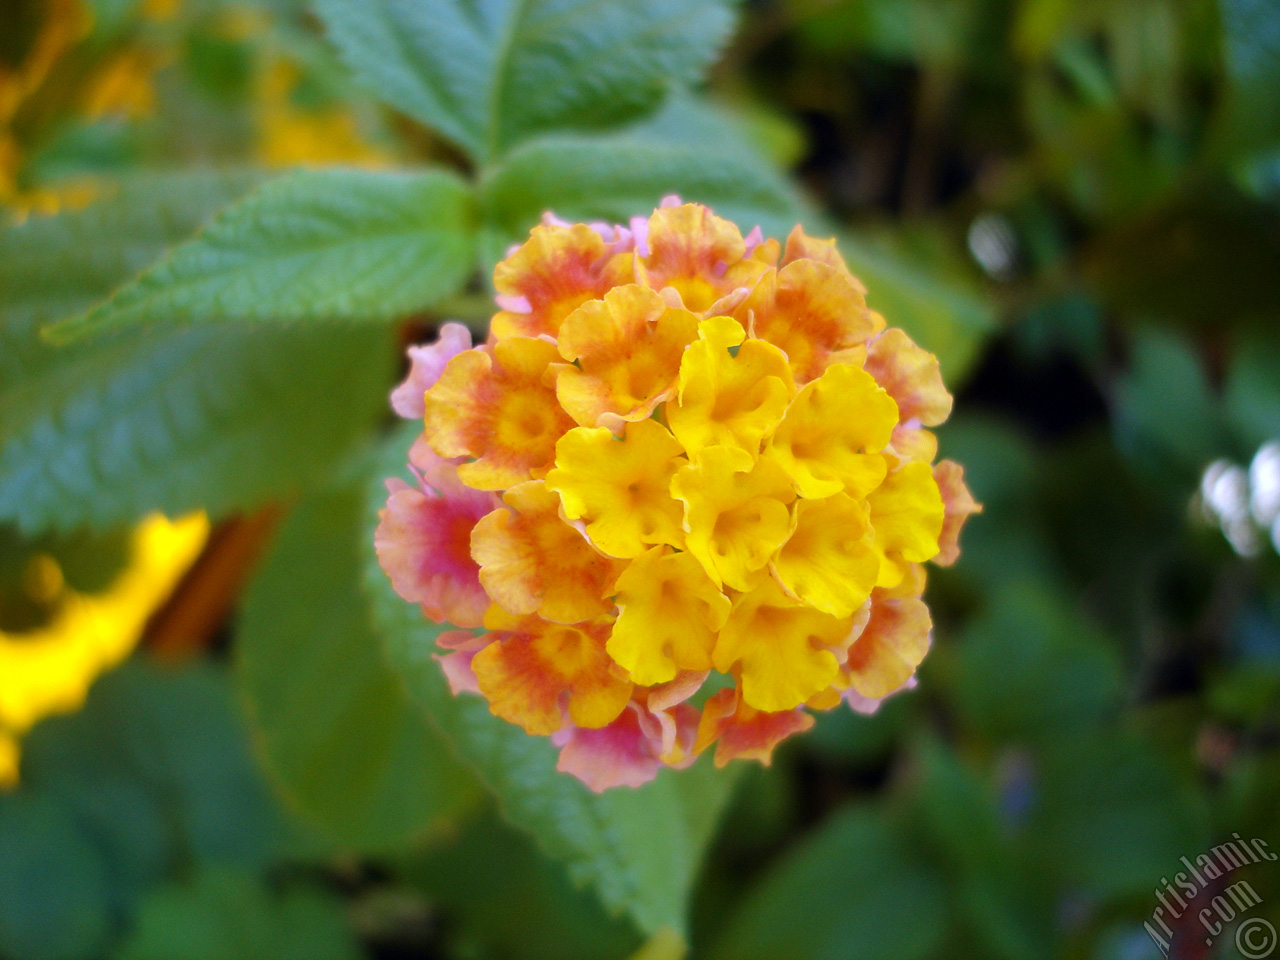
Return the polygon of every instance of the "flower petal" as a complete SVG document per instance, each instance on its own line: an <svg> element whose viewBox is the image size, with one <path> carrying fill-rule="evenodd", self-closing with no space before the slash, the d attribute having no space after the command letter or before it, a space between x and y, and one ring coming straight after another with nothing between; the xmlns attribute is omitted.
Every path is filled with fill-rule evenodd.
<svg viewBox="0 0 1280 960"><path fill-rule="evenodd" d="M858 291L865 296L867 291L862 282L851 273L843 257L839 252L835 238L822 239L809 236L798 224L787 238L781 262L783 266L804 259L815 261L825 264L848 276Z"/></svg>
<svg viewBox="0 0 1280 960"><path fill-rule="evenodd" d="M458 484L440 495L405 486L391 493L375 533L375 549L381 565L391 579L394 588L405 600L421 604L426 616L436 622L450 622L462 627L479 627L489 601L479 579L479 568L471 556L470 539L474 526L495 504L494 495L468 489Z"/></svg>
<svg viewBox="0 0 1280 960"><path fill-rule="evenodd" d="M756 259L745 259L746 245L739 230L734 224L715 216L704 205L684 204L658 208L649 219L646 234L647 251L641 251L636 266L638 278L655 290L670 286L678 292L685 308L695 312L704 311L724 295L737 288L754 286L768 267Z"/></svg>
<svg viewBox="0 0 1280 960"><path fill-rule="evenodd" d="M599 232L584 224L568 226L544 224L533 227L529 239L494 269L494 285L501 303L509 307L495 315L491 323L492 334L500 341L510 337L556 336L564 319L586 301L599 298L615 284L628 282L632 273L632 256L629 252L613 256Z"/></svg>
<svg viewBox="0 0 1280 960"><path fill-rule="evenodd" d="M813 717L799 708L775 712L758 711L741 699L736 689L723 689L713 694L704 705L694 749L699 752L716 743L715 766L722 767L734 759L754 759L766 766L770 764L774 748L789 736L808 730L814 723Z"/></svg>
<svg viewBox="0 0 1280 960"><path fill-rule="evenodd" d="M714 668L725 673L737 668L743 700L757 710L772 712L791 710L833 684L841 677L837 655L848 641L853 618L841 619L799 604L785 596L773 580L765 580L759 587L738 597L713 652Z"/></svg>
<svg viewBox="0 0 1280 960"><path fill-rule="evenodd" d="M698 719L698 712L682 703L669 710L651 712L640 700L633 700L616 719L606 727L594 730L569 725L552 738L562 748L556 769L572 774L597 793L615 786L638 787L652 779L663 765L686 766L695 759L693 745Z"/></svg>
<svg viewBox="0 0 1280 960"><path fill-rule="evenodd" d="M935 426L945 421L951 412L953 400L944 385L937 357L916 345L900 328L887 329L870 343L865 364L866 369L897 403L901 419L905 422L913 419L926 426Z"/></svg>
<svg viewBox="0 0 1280 960"><path fill-rule="evenodd" d="M643 694L650 714L659 724L662 734L662 761L671 767L682 768L693 763L697 758L694 745L699 717L698 711L685 702L699 690L710 671L683 671L668 683L649 687Z"/></svg>
<svg viewBox="0 0 1280 960"><path fill-rule="evenodd" d="M762 459L753 464L750 455L735 447L714 446L701 449L689 464L677 471L671 482L672 495L684 503L685 545L718 587L724 583L737 590L748 590L760 579L759 574L790 533L791 524L787 504L795 497L789 479L774 462Z"/></svg>
<svg viewBox="0 0 1280 960"><path fill-rule="evenodd" d="M900 687L883 697L875 698L864 697L851 687L844 691L842 698L854 712L867 716L875 715L888 697L896 693L914 688L917 684L916 680L913 676Z"/></svg>
<svg viewBox="0 0 1280 960"><path fill-rule="evenodd" d="M424 393L438 381L448 361L453 357L472 346L471 334L468 328L460 323L446 323L440 328L436 342L428 345L410 346L407 351L411 365L408 377L391 393L391 405L397 414L407 419L416 420L424 417Z"/></svg>
<svg viewBox="0 0 1280 960"><path fill-rule="evenodd" d="M557 367L556 393L563 407L581 426L598 427L601 415L608 413L625 420L643 420L673 390L684 350L697 336L698 319L687 310L670 308L658 293L639 285L616 286L601 300L587 301L563 322L557 344L562 358L578 364Z"/></svg>
<svg viewBox="0 0 1280 960"><path fill-rule="evenodd" d="M607 726L622 712L631 696L633 684L614 675L604 646L613 620L609 616L577 625L555 624L537 617L515 617L492 608L485 620L494 641L475 654L471 664L481 692L488 700L492 712L536 735L551 735L563 727L565 707L574 725L593 729Z"/></svg>
<svg viewBox="0 0 1280 960"><path fill-rule="evenodd" d="M932 624L927 606L920 599L911 597L892 599L881 596L878 590L873 596L870 620L848 651L845 669L849 684L862 697L873 700L884 698L908 682L928 651Z"/></svg>
<svg viewBox="0 0 1280 960"><path fill-rule="evenodd" d="M747 338L741 324L729 317L714 317L699 324L699 341L686 348L680 367L677 398L666 403L666 415L672 431L690 454L710 445L738 446L755 457L764 438L774 431L794 390L788 359L775 345Z"/></svg>
<svg viewBox="0 0 1280 960"><path fill-rule="evenodd" d="M661 728L655 719L647 716L643 706L633 701L608 725L595 730L572 726L557 736L556 741L562 745L556 770L574 775L594 792L599 793L616 786L638 787L653 779L661 767L662 737Z"/></svg>
<svg viewBox="0 0 1280 960"><path fill-rule="evenodd" d="M847 272L814 260L801 258L762 280L736 313L743 316L751 314L751 334L778 346L788 358L797 383L806 383L818 377L834 362L861 365L865 354L865 342L879 329L860 292Z"/></svg>
<svg viewBox="0 0 1280 960"><path fill-rule="evenodd" d="M886 453L899 462L915 460L931 464L938 452L938 441L936 435L927 429L899 423L895 428Z"/></svg>
<svg viewBox="0 0 1280 960"><path fill-rule="evenodd" d="M549 364L559 356L554 345L540 340L513 337L495 345L492 356L480 349L465 351L450 359L439 381L425 395L425 434L433 449L444 458L473 457L475 461L463 464L457 469L462 480L476 489L499 490L528 479L542 477L552 465L556 440L574 425L560 407L547 380Z"/></svg>
<svg viewBox="0 0 1280 960"><path fill-rule="evenodd" d="M455 696L463 692L480 693L479 685L472 668L472 661L476 653L494 641L488 634L475 635L471 630L457 630L444 632L436 638L436 645L450 652L433 655L440 665L452 692Z"/></svg>
<svg viewBox="0 0 1280 960"><path fill-rule="evenodd" d="M672 475L685 462L680 445L660 423L650 419L627 424L622 438L615 437L608 429L579 427L567 432L557 445L556 466L547 476L548 488L560 494L566 518L585 521L585 534L604 553L614 557L637 557L655 543L683 547L684 538L681 526L681 506L669 493Z"/></svg>
<svg viewBox="0 0 1280 960"><path fill-rule="evenodd" d="M944 507L938 485L928 463L909 462L886 476L884 481L867 496L875 537L874 546L881 559L877 585L883 587L893 587L903 579L908 564L923 562L937 556L944 517Z"/></svg>
<svg viewBox="0 0 1280 960"><path fill-rule="evenodd" d="M939 551L932 561L941 566L947 566L955 562L959 555L959 535L964 524L970 515L981 513L984 508L973 497L965 484L963 467L953 460L942 460L932 469L944 504L944 518L939 540Z"/></svg>
<svg viewBox="0 0 1280 960"><path fill-rule="evenodd" d="M640 685L662 684L674 679L680 671L705 671L711 668L711 653L717 635L729 613L730 602L710 580L690 553L673 553L662 547L655 547L634 560L616 582L618 616L606 648L611 656Z"/></svg>
<svg viewBox="0 0 1280 960"><path fill-rule="evenodd" d="M837 617L849 617L865 603L876 583L879 561L873 545L873 534L866 504L842 493L826 499L797 501L793 514L791 534L773 562L777 577L788 593L811 606Z"/></svg>
<svg viewBox="0 0 1280 960"><path fill-rule="evenodd" d="M828 368L822 376L801 388L776 430L765 454L785 469L802 497L821 498L845 491L859 498L882 482L886 469L885 458L878 453L889 443L897 416L896 404L862 368L839 363Z"/></svg>
<svg viewBox="0 0 1280 960"><path fill-rule="evenodd" d="M575 623L596 617L612 609L612 602L604 599L622 567L594 550L578 530L561 519L559 498L541 481L528 481L509 488L502 496L504 506L492 511L476 524L470 540L471 555L479 565L479 580L493 601L512 614L536 614L556 623Z"/></svg>

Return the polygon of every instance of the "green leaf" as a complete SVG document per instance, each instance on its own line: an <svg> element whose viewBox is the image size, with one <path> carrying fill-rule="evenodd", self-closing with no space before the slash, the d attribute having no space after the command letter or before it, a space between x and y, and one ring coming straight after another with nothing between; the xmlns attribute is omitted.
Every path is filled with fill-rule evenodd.
<svg viewBox="0 0 1280 960"><path fill-rule="evenodd" d="M513 152L481 185L485 221L495 233L484 242L489 259L498 259L507 242L523 238L546 209L570 220L604 219L624 223L632 216L650 214L664 196L675 193L687 201L708 204L717 214L738 224L745 231L758 224L770 235L786 236L801 212L794 194L781 177L735 156L659 140L623 136L591 139L562 136L527 144Z"/></svg>
<svg viewBox="0 0 1280 960"><path fill-rule="evenodd" d="M1273 336L1256 335L1241 339L1234 349L1229 365L1224 392L1225 414L1249 452L1266 442L1280 437L1280 387L1275 374L1280 368L1280 346Z"/></svg>
<svg viewBox="0 0 1280 960"><path fill-rule="evenodd" d="M0 396L20 378L30 377L60 355L33 334L40 325L87 309L160 257L167 248L190 237L221 207L246 194L261 176L247 171L216 172L198 171L183 173L151 173L125 178L104 198L81 210L50 217L34 217L20 226L0 229ZM0 412L9 405L0 398Z"/></svg>
<svg viewBox="0 0 1280 960"><path fill-rule="evenodd" d="M286 837L283 822L248 752L246 738L224 671L206 666L164 672L133 662L99 680L80 712L41 721L25 738L21 782L15 793L0 798L0 955L55 960L102 955L103 944L117 934L120 921L131 916L139 898L179 867L194 863L219 863L258 868Z"/></svg>
<svg viewBox="0 0 1280 960"><path fill-rule="evenodd" d="M73 351L14 387L0 416L0 520L15 520L24 530L73 529L81 524L101 527L127 522L157 508L172 515L202 507L217 516L302 489L324 478L326 466L350 449L383 410L391 358L384 332L372 328L278 329L200 329L119 338Z"/></svg>
<svg viewBox="0 0 1280 960"><path fill-rule="evenodd" d="M862 960L917 960L933 954L944 938L946 906L943 883L895 832L868 810L853 807L836 814L789 853L740 904L725 933L706 955L717 960L837 960L854 956Z"/></svg>
<svg viewBox="0 0 1280 960"><path fill-rule="evenodd" d="M158 890L143 906L133 935L117 955L120 960L354 960L364 955L345 922L338 901L313 889L292 887L278 893L254 876L239 871L209 870L201 872L188 882Z"/></svg>
<svg viewBox="0 0 1280 960"><path fill-rule="evenodd" d="M1280 13L1269 0L1219 0L1223 42L1223 63L1226 68L1226 95L1224 99L1224 117L1228 136L1234 146L1246 151L1273 149L1280 141L1280 122L1274 108L1280 89Z"/></svg>
<svg viewBox="0 0 1280 960"><path fill-rule="evenodd" d="M108 41L117 40L128 30L137 26L140 12L141 0L89 0L95 39Z"/></svg>
<svg viewBox="0 0 1280 960"><path fill-rule="evenodd" d="M240 684L255 724L256 741L275 780L294 807L338 839L363 850L392 850L451 820L477 795L470 774L455 761L385 660L385 652L369 621L367 602L360 588L364 490L361 484L313 495L294 510L249 588L236 643Z"/></svg>
<svg viewBox="0 0 1280 960"><path fill-rule="evenodd" d="M915 63L931 68L955 69L973 54L974 36L981 24L978 13L984 8L966 0L951 0L923 5L904 0L862 0L858 1L815 5L811 14L800 22L797 32L809 55L817 54L843 63L856 54L869 52L880 58Z"/></svg>
<svg viewBox="0 0 1280 960"><path fill-rule="evenodd" d="M1116 714L1120 704L1120 670L1113 651L1113 643L1061 599L1058 593L1028 581L1009 580L1008 570L999 601L970 623L957 650L956 705L961 716L993 739L1042 743L1071 739L1106 722Z"/></svg>
<svg viewBox="0 0 1280 960"><path fill-rule="evenodd" d="M682 932L686 926L687 900L703 854L735 779L732 772L714 770L707 759L684 771L663 770L655 780L640 789L618 788L596 796L571 776L555 771L556 749L547 738L533 737L491 714L483 699L469 694L453 697L433 656L439 627L425 621L418 607L399 598L378 565L372 549L374 513L386 499L380 483L371 489L369 525L366 535L368 589L373 599L375 619L385 634L392 661L406 679L411 692L455 749L475 770L510 822L533 836L548 855L564 862L574 883L592 885L610 911L627 911L641 929L649 933L668 926ZM405 431L388 446L381 473L386 476L403 474L412 433Z"/></svg>
<svg viewBox="0 0 1280 960"><path fill-rule="evenodd" d="M1037 766L1035 800L1027 830L1035 861L1052 877L1086 893L1108 898L1120 895L1149 896L1154 882L1177 864L1179 856L1193 856L1210 842L1206 807L1190 783L1179 776L1151 744L1119 730L1062 740L1042 756Z"/></svg>
<svg viewBox="0 0 1280 960"><path fill-rule="evenodd" d="M387 102L439 131L482 162L493 160L522 139L553 130L603 130L655 107L669 88L694 81L717 54L732 26L731 6L723 0L650 0L644 4L619 0L317 0L330 37L354 72Z"/></svg>
<svg viewBox="0 0 1280 960"><path fill-rule="evenodd" d="M42 796L56 796L72 810L91 835L111 877L113 902L124 909L133 897L175 864L194 860L259 866L283 837L276 807L249 753L246 732L224 669L201 664L176 672L134 662L98 680L81 712L44 721L24 741L23 789Z"/></svg>
<svg viewBox="0 0 1280 960"><path fill-rule="evenodd" d="M373 328L275 329L159 329L143 334L137 330L58 350L39 340L38 325L101 298L175 240L192 232L214 209L247 189L252 175L205 173L125 180L114 197L86 209L0 231L0 520L17 520L26 531L126 524L153 508L175 513L203 506L220 515L314 483L328 462L344 453L382 411L392 356L385 332Z"/></svg>
<svg viewBox="0 0 1280 960"><path fill-rule="evenodd" d="M0 912L0 954L30 960L71 960L94 955L105 940L109 926L107 879L92 843L60 804L50 798L25 795L0 796Z"/></svg>
<svg viewBox="0 0 1280 960"><path fill-rule="evenodd" d="M1136 331L1131 366L1115 388L1117 447L1167 481L1171 477L1189 488L1208 459L1225 451L1218 404L1200 358L1193 346L1180 336L1154 327Z"/></svg>
<svg viewBox="0 0 1280 960"><path fill-rule="evenodd" d="M921 782L912 785L910 815L937 852L930 859L946 867L949 893L958 903L964 921L975 939L1001 960L1038 960L1048 957L1053 938L1053 904L1047 900L1035 900L1035 889L1022 864L1015 859L1000 810L996 806L995 789L940 742L928 737L917 748Z"/></svg>
<svg viewBox="0 0 1280 960"><path fill-rule="evenodd" d="M472 955L518 957L522 960L613 960L630 956L640 945L637 930L623 919L608 917L594 894L573 888L560 865L542 856L533 841L491 814L470 821L449 844L437 844L398 868L397 873L428 894L432 904L446 916L444 926L457 946L449 955L463 955L467 943Z"/></svg>
<svg viewBox="0 0 1280 960"><path fill-rule="evenodd" d="M56 342L66 342L91 333L174 320L182 322L389 319L425 307L456 291L468 277L474 254L473 208L468 186L443 170L411 173L321 169L299 171L268 182L245 199L221 212L197 237L178 247L100 306L47 328Z"/></svg>
<svg viewBox="0 0 1280 960"><path fill-rule="evenodd" d="M1192 329L1207 342L1234 328L1247 328L1270 335L1275 325L1274 266L1280 259L1280 234L1274 229L1275 213L1267 204L1259 203L1230 189L1203 189L1191 183L1153 198L1134 216L1111 220L1078 252L1085 283L1099 296L1109 312L1131 324L1140 323L1173 337L1176 326Z"/></svg>

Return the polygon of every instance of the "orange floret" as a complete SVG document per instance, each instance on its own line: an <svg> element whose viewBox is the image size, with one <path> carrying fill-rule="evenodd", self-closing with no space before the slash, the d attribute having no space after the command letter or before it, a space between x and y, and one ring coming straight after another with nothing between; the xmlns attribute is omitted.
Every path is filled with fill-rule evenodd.
<svg viewBox="0 0 1280 960"><path fill-rule="evenodd" d="M934 478L937 483L944 506L944 521L938 538L939 550L933 561L941 566L950 566L959 557L959 538L961 530L969 516L983 512L983 507L973 497L965 483L963 467L951 460L943 460L933 467Z"/></svg>
<svg viewBox="0 0 1280 960"><path fill-rule="evenodd" d="M849 650L844 670L848 684L860 695L869 699L879 699L901 688L912 676L928 651L932 623L927 606L917 597L893 597L878 589L873 594L869 621Z"/></svg>
<svg viewBox="0 0 1280 960"><path fill-rule="evenodd" d="M562 521L559 514L559 498L541 481L528 481L509 488L501 497L505 506L491 512L477 523L471 535L471 555L480 566L479 579L490 598L512 614L537 614L547 620L562 623L575 623L596 617L612 609L612 602L605 599L622 567L596 551L579 531Z"/></svg>
<svg viewBox="0 0 1280 960"><path fill-rule="evenodd" d="M697 337L698 323L696 316L686 310L671 307L655 292L638 284L615 287L601 300L587 301L565 320L557 342L561 356L572 363L557 367L556 391L561 405L581 426L613 425L601 419L609 414L616 422L646 419L674 390L684 348Z"/></svg>
<svg viewBox="0 0 1280 960"><path fill-rule="evenodd" d="M631 696L633 683L618 676L604 648L613 621L609 616L575 625L556 624L534 616L517 617L494 607L485 618L493 642L475 654L471 664L481 693L488 699L492 712L533 734L552 735L563 727L566 712L574 724L587 728L603 728L620 715Z"/></svg>
<svg viewBox="0 0 1280 960"><path fill-rule="evenodd" d="M826 263L810 259L800 259L768 274L737 311L737 315L747 317L751 334L776 345L786 354L797 383L804 384L818 377L833 363L846 363L861 366L866 353L866 341L883 326L883 320L866 308L865 299L849 275Z"/></svg>
<svg viewBox="0 0 1280 960"><path fill-rule="evenodd" d="M563 321L584 302L601 297L616 284L629 282L633 272L630 253L611 255L610 250L598 232L583 224L565 227L554 224L544 224L533 228L529 239L494 269L494 283L503 309L493 317L491 327L495 338L556 336Z"/></svg>
<svg viewBox="0 0 1280 960"><path fill-rule="evenodd" d="M735 689L722 689L712 695L704 706L700 720L694 750L699 753L715 742L716 748L714 763L721 768L734 759L754 759L767 766L771 761L773 751L778 744L789 736L808 730L814 723L813 717L800 709L771 712L759 711L743 701Z"/></svg>
<svg viewBox="0 0 1280 960"><path fill-rule="evenodd" d="M896 402L902 422L915 421L924 426L935 426L945 421L950 414L953 400L944 385L936 356L920 348L901 330L896 328L885 331L871 343L865 363L866 369Z"/></svg>
<svg viewBox="0 0 1280 960"><path fill-rule="evenodd" d="M548 375L548 365L559 356L555 346L538 339L514 338L494 345L492 357L484 349L466 350L450 359L438 381L426 392L424 420L428 442L437 453L446 458L467 457L475 459L458 467L458 474L464 483L479 490L498 490L532 478L543 478L552 466L556 441L574 424L557 403Z"/></svg>
<svg viewBox="0 0 1280 960"><path fill-rule="evenodd" d="M685 308L695 312L705 311L722 297L737 289L753 287L768 267L758 259L746 258L746 245L736 225L713 215L706 207L694 203L660 208L648 219L643 240L648 249L637 249L637 276L655 291L670 286L678 292Z"/></svg>

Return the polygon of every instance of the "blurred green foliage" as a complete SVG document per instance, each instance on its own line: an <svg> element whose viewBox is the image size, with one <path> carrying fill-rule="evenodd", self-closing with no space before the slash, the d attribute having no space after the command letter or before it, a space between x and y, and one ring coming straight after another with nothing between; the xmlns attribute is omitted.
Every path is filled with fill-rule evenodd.
<svg viewBox="0 0 1280 960"><path fill-rule="evenodd" d="M15 213L0 242L0 629L34 624L19 595L27 559L48 551L83 590L118 567L123 531L147 511L204 508L218 521L272 506L288 511L229 621L184 668L159 667L148 650L97 683L83 712L41 722L24 741L21 786L0 797L0 955L4 960L661 957L671 929L712 960L1155 959L1161 951L1144 931L1166 876L1234 833L1280 843L1280 526L1270 513L1280 493L1280 332L1280 7L1267 0L804 0L616 2L191 0L92 0L89 24L0 119L0 196ZM434 630L391 592L369 556L381 479L398 471L408 441L383 416L398 346L449 316L484 324L491 265L548 207L569 218L628 218L673 191L778 236L796 222L838 237L873 306L940 356L958 411L939 436L987 510L965 530L961 563L931 576L935 639L916 688L869 717L836 710L763 769L717 772L708 763L598 798L553 769L553 750L447 690L432 655ZM81 15L77 3L13 0L0 33L0 90L29 65L47 24ZM1280 919L1280 868L1264 863L1241 872L1264 898L1257 915ZM1200 923L1188 912L1170 956L1232 956L1229 934L1203 953ZM58 320L63 336L108 330L55 348L39 332ZM302 163L367 167L364 171L281 171Z"/></svg>

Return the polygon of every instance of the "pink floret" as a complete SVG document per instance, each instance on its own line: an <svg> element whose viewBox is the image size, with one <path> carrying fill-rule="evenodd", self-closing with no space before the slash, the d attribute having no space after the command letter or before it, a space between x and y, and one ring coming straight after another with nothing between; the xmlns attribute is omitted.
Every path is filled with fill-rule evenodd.
<svg viewBox="0 0 1280 960"><path fill-rule="evenodd" d="M395 480L388 482L390 494L375 533L375 550L398 595L409 601L421 604L424 613L434 622L450 622L460 627L480 626L489 600L479 580L479 567L470 555L470 534L477 521L496 507L494 494L468 489L457 480L454 466L441 458L429 463L420 453L419 458L429 470L418 469L421 489Z"/></svg>
<svg viewBox="0 0 1280 960"><path fill-rule="evenodd" d="M645 716L644 708L633 701L611 724L599 729L586 729L569 724L552 738L561 748L557 769L574 776L595 792L599 793L616 786L638 787L653 779L662 765L661 759L663 740L661 728L651 716Z"/></svg>
<svg viewBox="0 0 1280 960"><path fill-rule="evenodd" d="M397 414L407 419L416 420L424 417L424 394L439 378L449 360L459 353L472 347L471 332L463 324L450 322L442 325L436 343L410 347L407 352L411 362L411 367L408 376L391 394L391 405Z"/></svg>
<svg viewBox="0 0 1280 960"><path fill-rule="evenodd" d="M487 633L476 637L469 629L443 632L436 640L438 646L450 652L435 656L454 695L464 692L480 694L479 684L472 667L472 661L477 653L493 641Z"/></svg>

